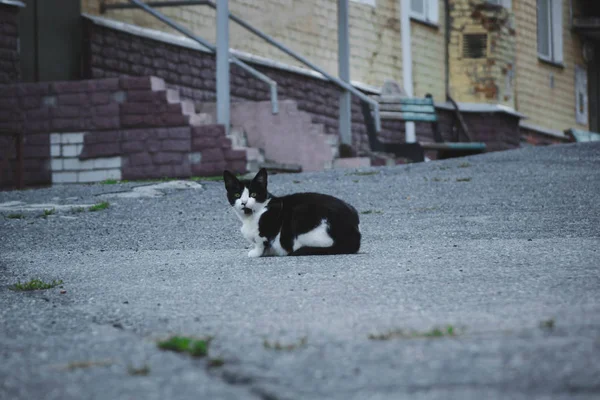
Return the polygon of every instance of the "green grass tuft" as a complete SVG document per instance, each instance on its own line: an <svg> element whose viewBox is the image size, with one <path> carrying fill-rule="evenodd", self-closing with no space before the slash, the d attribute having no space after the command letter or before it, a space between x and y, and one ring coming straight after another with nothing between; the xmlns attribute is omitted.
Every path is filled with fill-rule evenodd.
<svg viewBox="0 0 600 400"><path fill-rule="evenodd" d="M303 336L298 342L285 345L280 343L279 341L271 342L266 339L263 342L263 347L267 349L290 351L306 346L307 342L307 336Z"/></svg>
<svg viewBox="0 0 600 400"><path fill-rule="evenodd" d="M85 212L86 210L86 208L84 207L74 207L70 210L75 213Z"/></svg>
<svg viewBox="0 0 600 400"><path fill-rule="evenodd" d="M164 341L159 341L157 344L160 349L189 354L193 357L205 357L208 353L208 347L212 338L202 339L197 339L189 337L178 336L174 336Z"/></svg>
<svg viewBox="0 0 600 400"><path fill-rule="evenodd" d="M541 322L540 323L540 328L547 330L553 330L555 326L555 321L552 317L552 319L545 320Z"/></svg>
<svg viewBox="0 0 600 400"><path fill-rule="evenodd" d="M293 180L294 185L295 184L298 184L302 182L299 180Z"/></svg>
<svg viewBox="0 0 600 400"><path fill-rule="evenodd" d="M128 367L128 371L129 375L136 376L148 376L151 370L149 365L145 364L144 366L138 368L131 366Z"/></svg>
<svg viewBox="0 0 600 400"><path fill-rule="evenodd" d="M467 178L457 178L456 181L459 182L468 182L472 180L473 179L469 177Z"/></svg>
<svg viewBox="0 0 600 400"><path fill-rule="evenodd" d="M207 367L210 368L218 368L222 367L225 363L223 359L219 358L211 358L213 359L209 359L208 362Z"/></svg>
<svg viewBox="0 0 600 400"><path fill-rule="evenodd" d="M401 330L393 330L385 333L379 334L369 334L368 338L371 340L376 340L380 341L389 340L397 338L403 338L407 339L414 338L430 338L453 337L457 336L456 329L452 325L448 325L445 329L438 328L436 327L428 331L420 332L409 332Z"/></svg>
<svg viewBox="0 0 600 400"><path fill-rule="evenodd" d="M384 212L380 210L366 210L359 213L365 215L374 214L381 214Z"/></svg>
<svg viewBox="0 0 600 400"><path fill-rule="evenodd" d="M54 208L52 209L47 209L43 210L42 218L46 218L51 215L55 214L55 210Z"/></svg>
<svg viewBox="0 0 600 400"><path fill-rule="evenodd" d="M346 175L350 175L365 176L376 175L380 173L379 171L357 171L350 173L346 174Z"/></svg>
<svg viewBox="0 0 600 400"><path fill-rule="evenodd" d="M105 180L100 182L100 184L108 185L112 185L120 183L119 182L119 181L115 179L107 179Z"/></svg>
<svg viewBox="0 0 600 400"><path fill-rule="evenodd" d="M10 287L11 290L16 291L25 291L44 290L48 289L53 288L62 284L63 284L63 280L54 280L50 283L46 283L38 279L33 279L28 282L23 283L19 282Z"/></svg>
<svg viewBox="0 0 600 400"><path fill-rule="evenodd" d="M221 176L205 176L207 177L199 176L194 176L196 177L191 177L190 180L195 181L223 181L223 177ZM238 178L241 176L237 175Z"/></svg>
<svg viewBox="0 0 600 400"><path fill-rule="evenodd" d="M11 219L23 219L26 217L22 214L18 213L7 214L6 218Z"/></svg>
<svg viewBox="0 0 600 400"><path fill-rule="evenodd" d="M96 204L90 207L89 206L89 211L92 212L94 212L107 209L110 205L110 203L106 201L102 201L102 202Z"/></svg>
<svg viewBox="0 0 600 400"><path fill-rule="evenodd" d="M110 361L73 361L75 362L71 362L64 368L70 371L71 371L78 369L85 369L96 366L108 366L114 364Z"/></svg>

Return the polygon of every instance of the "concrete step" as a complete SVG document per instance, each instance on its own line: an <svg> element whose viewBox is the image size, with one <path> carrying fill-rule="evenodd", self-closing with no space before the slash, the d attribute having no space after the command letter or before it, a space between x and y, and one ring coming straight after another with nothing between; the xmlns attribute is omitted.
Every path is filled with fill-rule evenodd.
<svg viewBox="0 0 600 400"><path fill-rule="evenodd" d="M178 90L174 89L167 89L166 92L166 96L167 102L171 104L175 103L179 103L181 101L180 98L180 94Z"/></svg>
<svg viewBox="0 0 600 400"><path fill-rule="evenodd" d="M195 108L195 104L193 101L189 100L182 100L180 101L182 112L182 114L187 115L191 115L189 116L196 114Z"/></svg>
<svg viewBox="0 0 600 400"><path fill-rule="evenodd" d="M212 116L208 114L202 113L195 113L191 115L190 114L189 124L192 126L198 126L202 125L213 124L214 120Z"/></svg>
<svg viewBox="0 0 600 400"><path fill-rule="evenodd" d="M232 127L228 136L231 139L233 148L234 147L248 147L248 143L247 136L243 128L236 127Z"/></svg>

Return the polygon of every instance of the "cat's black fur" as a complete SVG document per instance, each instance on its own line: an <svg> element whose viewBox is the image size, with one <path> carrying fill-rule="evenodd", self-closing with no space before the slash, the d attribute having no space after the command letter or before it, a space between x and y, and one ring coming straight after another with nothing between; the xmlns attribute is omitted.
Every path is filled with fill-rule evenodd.
<svg viewBox="0 0 600 400"><path fill-rule="evenodd" d="M262 168L252 181L241 181L228 171L224 171L224 179L229 202L234 207L243 224L242 231L248 240L256 242L263 241L264 251L259 255L287 255L285 254L272 254L278 248L293 256L310 255L350 254L359 252L361 237L358 213L354 207L335 197L317 193L300 193L277 197L267 191L267 171ZM299 236L310 232L321 225L324 219L328 225L326 231L333 243L328 247L303 246L294 250L294 243ZM244 187L254 196L256 208L252 210L243 208L242 203L236 204L244 192ZM258 226L258 235L251 239L244 231L244 226L252 221L253 213L259 213ZM266 206L258 208L266 202ZM279 234L279 242L275 241Z"/></svg>

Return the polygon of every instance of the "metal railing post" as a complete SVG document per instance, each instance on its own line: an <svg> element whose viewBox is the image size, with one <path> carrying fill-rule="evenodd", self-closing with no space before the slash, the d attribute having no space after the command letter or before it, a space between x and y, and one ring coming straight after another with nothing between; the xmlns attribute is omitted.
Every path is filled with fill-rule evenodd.
<svg viewBox="0 0 600 400"><path fill-rule="evenodd" d="M376 131L380 132L381 126L379 115L379 106L378 102L361 92L349 83L344 82L340 79L329 74L324 70L308 60L308 59L298 54L286 46L280 43L235 15L230 14L230 19L232 20L245 29L264 40L278 49L322 75L328 80L332 82L341 88L348 91L361 99L371 105L375 119ZM211 8L216 8L215 4L209 1L206 2Z"/></svg>
<svg viewBox="0 0 600 400"><path fill-rule="evenodd" d="M349 35L349 19L348 0L338 0L338 73L341 80L350 84L350 58ZM344 90L340 95L339 116L339 127L341 142L343 144L352 145L351 122L351 94L348 90Z"/></svg>
<svg viewBox="0 0 600 400"><path fill-rule="evenodd" d="M228 134L230 127L230 92L229 49L229 15L228 0L218 0L217 7L217 28L216 37L217 41L216 52L216 77L217 111L217 122L224 125Z"/></svg>
<svg viewBox="0 0 600 400"><path fill-rule="evenodd" d="M189 30L174 22L163 14L153 9L150 5L155 4L162 6L167 6L170 2L150 3L144 3L139 0L129 0L129 2L148 13L180 33L203 46L211 52L216 54L216 47L199 37L195 35ZM229 61L242 68L256 78L264 82L270 86L270 90L273 113L277 113L278 108L277 91L277 86L276 82L265 75L233 56L229 54ZM214 4L208 1L199 2L191 2L195 4L209 5L214 8L217 8ZM106 5L107 9L111 9L115 6L120 6L115 8L125 8L123 4Z"/></svg>

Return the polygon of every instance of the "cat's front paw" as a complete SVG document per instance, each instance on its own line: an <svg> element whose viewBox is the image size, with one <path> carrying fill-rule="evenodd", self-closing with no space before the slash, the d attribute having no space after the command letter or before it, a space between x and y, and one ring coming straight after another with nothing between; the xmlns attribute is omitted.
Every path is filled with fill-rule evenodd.
<svg viewBox="0 0 600 400"><path fill-rule="evenodd" d="M263 249L259 248L254 248L248 252L248 257L253 258L259 257L262 255L263 251Z"/></svg>

